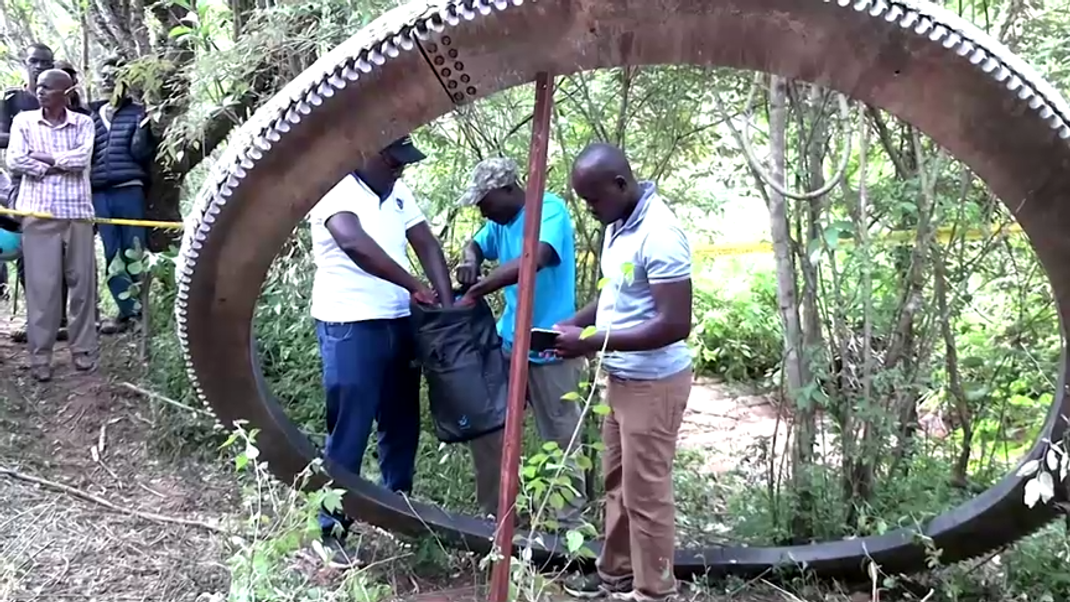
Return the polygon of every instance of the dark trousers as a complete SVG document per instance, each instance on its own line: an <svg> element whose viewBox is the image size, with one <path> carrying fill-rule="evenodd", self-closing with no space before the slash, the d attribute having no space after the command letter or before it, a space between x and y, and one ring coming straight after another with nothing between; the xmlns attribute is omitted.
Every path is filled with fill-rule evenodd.
<svg viewBox="0 0 1070 602"><path fill-rule="evenodd" d="M144 253L147 249L147 233L144 227L99 224L98 229L104 246L106 283L119 309L119 319L135 317L139 313L136 304L136 295L132 295L130 289L133 282L140 280L141 272L131 275L124 266L133 260L126 252L137 247ZM128 219L144 219L145 195L142 186L125 186L94 192L93 197L94 210L97 218ZM121 258L121 264L115 261L117 257Z"/></svg>
<svg viewBox="0 0 1070 602"><path fill-rule="evenodd" d="M68 291L68 286L65 278L61 280L61 304L62 309L60 326L64 329L67 325ZM25 272L24 259L20 256L16 261L16 270L20 288L25 292ZM0 285L4 285L5 288L8 283L8 264L5 262L0 264Z"/></svg>
<svg viewBox="0 0 1070 602"><path fill-rule="evenodd" d="M323 382L326 394L327 435L325 456L359 475L373 422L377 423L379 464L384 487L397 492L411 492L420 430L419 368L414 365L415 349L409 318L340 323L316 322L323 367ZM336 524L345 532L352 521L347 517L322 511L318 523L326 536Z"/></svg>

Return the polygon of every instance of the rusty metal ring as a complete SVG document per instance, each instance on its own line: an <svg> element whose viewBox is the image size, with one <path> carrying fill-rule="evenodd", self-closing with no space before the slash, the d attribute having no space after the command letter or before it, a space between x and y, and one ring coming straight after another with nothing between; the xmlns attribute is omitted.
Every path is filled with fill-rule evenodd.
<svg viewBox="0 0 1070 602"><path fill-rule="evenodd" d="M885 109L915 125L971 167L1009 207L1029 236L1051 280L1063 323L1070 315L1070 174L1070 108L1052 87L1006 48L950 12L921 0L509 0L416 1L392 10L322 58L261 108L233 137L201 191L184 236L178 272L178 333L194 388L223 425L242 418L261 430L262 457L279 479L288 483L317 454L314 446L289 421L262 381L251 324L259 289L278 250L315 201L357 163L374 154L384 143L454 109L454 101L416 41L457 50L473 89L481 96L532 80L537 70L558 73L621 65L702 64L765 71L821 84ZM827 576L863 574L870 559L890 573L925 568L926 550L912 529L900 529L884 535L787 547L722 547L677 550L676 571L682 576L710 573L756 574L774 567L802 565ZM984 494L927 522L921 530L949 563L981 555L1035 531L1056 516L1050 505L1027 510L1022 503L1024 480L1011 474ZM399 497L328 463L327 468L337 483L349 490L344 506L351 515L389 530L415 534L431 529L452 545L488 551L493 524ZM1070 406L1062 375L1040 441L1062 439ZM553 561L563 558L555 537L544 536L535 557ZM1028 457L1040 458L1046 447L1038 440Z"/></svg>

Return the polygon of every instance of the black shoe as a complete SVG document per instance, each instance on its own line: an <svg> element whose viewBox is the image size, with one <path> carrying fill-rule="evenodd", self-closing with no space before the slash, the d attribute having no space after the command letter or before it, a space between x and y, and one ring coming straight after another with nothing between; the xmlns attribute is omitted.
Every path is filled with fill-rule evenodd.
<svg viewBox="0 0 1070 602"><path fill-rule="evenodd" d="M563 589L570 595L577 598L586 599L602 598L608 595L623 596L630 594L633 588L633 582L631 578L614 583L607 583L597 573L577 574L565 579Z"/></svg>
<svg viewBox="0 0 1070 602"><path fill-rule="evenodd" d="M20 343L28 343L28 338L26 329L23 327L11 332L10 334L10 338L13 342ZM65 324L58 329L56 337L56 341L67 341L69 338L69 333Z"/></svg>
<svg viewBox="0 0 1070 602"><path fill-rule="evenodd" d="M101 321L99 328L100 334L110 335L122 333L137 327L140 320L140 315L135 315L111 319L111 318Z"/></svg>
<svg viewBox="0 0 1070 602"><path fill-rule="evenodd" d="M42 365L38 366L31 367L31 375L36 381L42 383L49 382L52 377L51 367L46 365Z"/></svg>

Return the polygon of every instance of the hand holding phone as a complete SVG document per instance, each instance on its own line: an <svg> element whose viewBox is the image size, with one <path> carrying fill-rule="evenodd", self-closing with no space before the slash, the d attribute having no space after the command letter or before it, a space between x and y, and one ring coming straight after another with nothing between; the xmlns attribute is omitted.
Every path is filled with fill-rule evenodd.
<svg viewBox="0 0 1070 602"><path fill-rule="evenodd" d="M549 351L553 349L556 343L556 339L561 333L558 331L546 329L534 328L531 331L530 350L537 353L541 353Z"/></svg>

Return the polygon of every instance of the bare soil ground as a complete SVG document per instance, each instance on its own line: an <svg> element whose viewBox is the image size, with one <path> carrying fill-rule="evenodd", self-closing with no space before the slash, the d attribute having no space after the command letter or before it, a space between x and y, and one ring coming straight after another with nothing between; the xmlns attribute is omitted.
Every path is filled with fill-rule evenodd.
<svg viewBox="0 0 1070 602"><path fill-rule="evenodd" d="M704 468L709 473L720 474L734 469L747 452L747 448L753 445L761 438L777 438L777 449L782 450L787 440L787 422L778 419L778 411L771 398L748 386L727 384L714 380L699 377L693 386L681 428L679 442L679 447L701 451L705 459Z"/></svg>
<svg viewBox="0 0 1070 602"><path fill-rule="evenodd" d="M775 403L773 397L758 390L752 385L727 383L700 376L694 383L680 432L679 447L699 451L705 460L703 468L706 474L716 475L731 471L756 450L755 444L764 439L774 451L776 458L784 458L791 438L791 424ZM839 461L838 452L831 438L831 418L819 414L816 453L827 461ZM946 437L949 431L941 413L922 408L919 417L920 435L938 439Z"/></svg>
<svg viewBox="0 0 1070 602"><path fill-rule="evenodd" d="M685 592L679 598L679 602L809 602L789 592L773 585L757 584L745 592L729 597L716 596L700 592ZM455 588L412 596L404 602L485 602L488 598L486 588ZM543 602L576 602L578 599L562 594L546 593ZM868 598L853 598L840 596L823 598L821 602L869 602Z"/></svg>
<svg viewBox="0 0 1070 602"><path fill-rule="evenodd" d="M217 524L238 503L233 483L215 467L188 460L159 458L151 447L151 402L120 386L118 382L134 380L140 369L128 359L135 355L131 338L102 338L101 364L94 372L80 373L73 370L65 343L56 344L53 381L39 385L29 377L25 346L11 342L9 334L18 324L7 317L0 321L0 472L0 526L0 601L195 601L203 592L225 591L228 576L220 537L205 528L149 521L12 477L9 471L53 481L112 502L116 507Z"/></svg>

